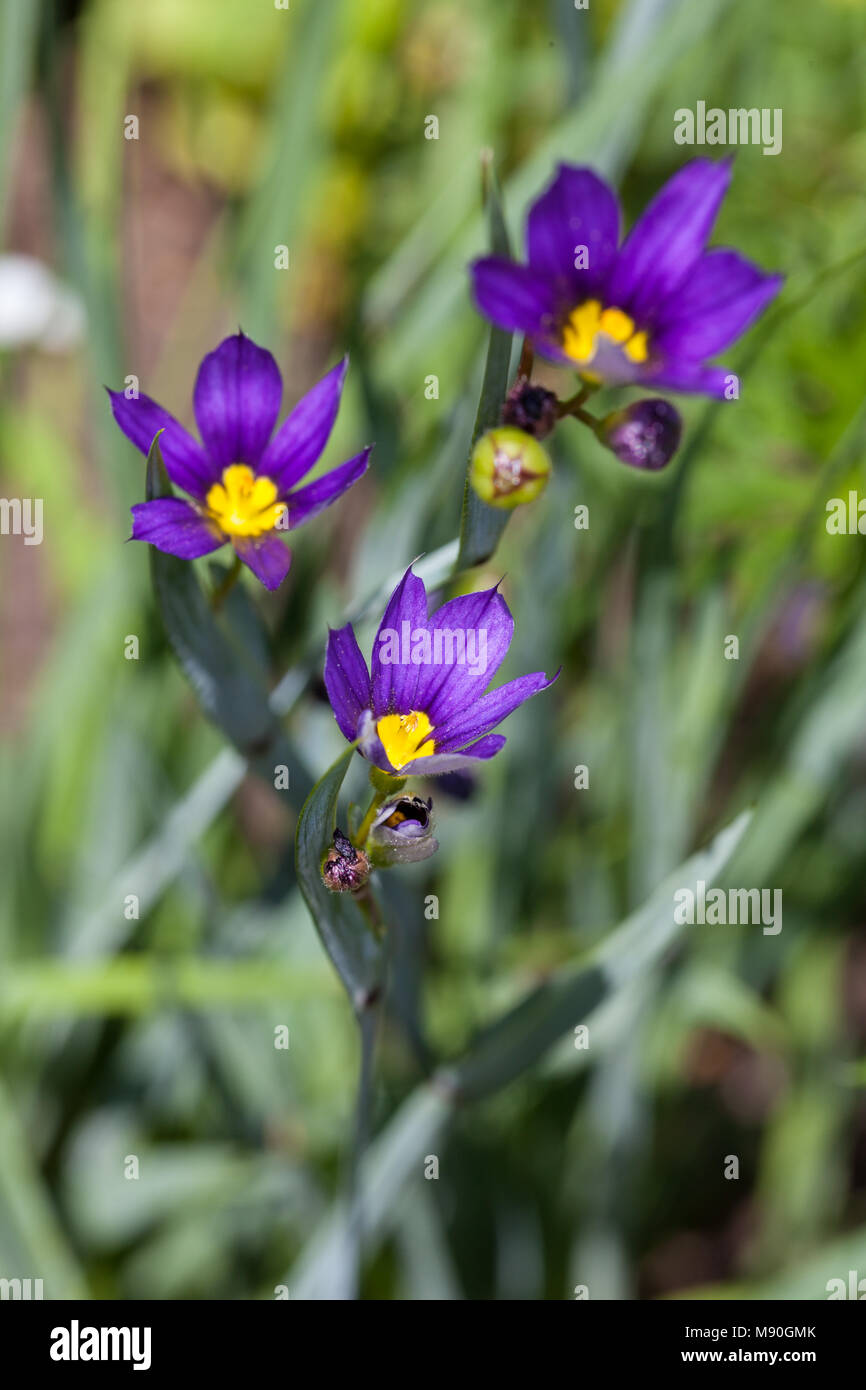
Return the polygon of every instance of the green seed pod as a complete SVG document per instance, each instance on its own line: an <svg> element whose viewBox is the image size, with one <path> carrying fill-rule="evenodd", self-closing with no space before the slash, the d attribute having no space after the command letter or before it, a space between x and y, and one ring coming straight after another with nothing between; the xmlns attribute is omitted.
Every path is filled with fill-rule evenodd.
<svg viewBox="0 0 866 1390"><path fill-rule="evenodd" d="M473 452L470 467L470 483L479 497L493 507L510 509L535 500L545 488L551 473L552 465L547 453L537 440L522 430L511 426L501 426L487 432L478 441Z"/></svg>

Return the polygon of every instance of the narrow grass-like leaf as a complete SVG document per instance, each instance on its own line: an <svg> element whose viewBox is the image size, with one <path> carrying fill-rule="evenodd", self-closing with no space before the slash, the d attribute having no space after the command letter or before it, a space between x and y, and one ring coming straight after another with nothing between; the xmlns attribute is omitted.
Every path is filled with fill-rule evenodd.
<svg viewBox="0 0 866 1390"><path fill-rule="evenodd" d="M153 586L169 641L204 711L265 779L272 780L276 763L289 767L290 794L296 805L309 790L310 778L290 748L270 702L248 642L239 639L232 619L220 618L213 612L190 563L151 547L150 555ZM160 454L158 435L154 440L147 461L147 499L174 495ZM232 617L237 619L238 607L233 606Z"/></svg>
<svg viewBox="0 0 866 1390"><path fill-rule="evenodd" d="M660 959L682 930L673 920L673 891L703 879L708 886L720 875L746 830L751 816L746 812L719 834L707 849L692 857L645 906L626 920L580 967L561 972L493 1026L460 1063L435 1075L432 1086L419 1087L404 1103L371 1148L362 1166L360 1194L365 1213L365 1236L369 1245L380 1239L394 1221L401 1192L413 1179L423 1183L423 1161L450 1122L451 1105L482 1098L505 1086L536 1062L564 1032L587 1017L599 1003L611 1003ZM325 1299L341 1284L345 1244L345 1208L339 1207L331 1215L297 1262L287 1280L292 1298Z"/></svg>
<svg viewBox="0 0 866 1390"><path fill-rule="evenodd" d="M426 1183L423 1174L423 1156L430 1152L450 1118L450 1107L442 1095L426 1086L418 1089L407 1099L369 1150L362 1164L360 1190L365 1217L365 1235L368 1245L377 1240L397 1220L399 1195L414 1174L419 1186ZM291 1299L321 1300L330 1298L334 1289L342 1286L342 1262L345 1256L346 1213L344 1205L336 1207L301 1254L286 1281Z"/></svg>
<svg viewBox="0 0 866 1390"><path fill-rule="evenodd" d="M742 838L751 816L746 812L717 836L710 846L687 861L659 889L581 964L558 972L488 1030L457 1065L442 1073L440 1080L460 1101L480 1098L503 1087L540 1059L565 1031L585 1020L588 1014L635 977L655 965L683 930L674 920L674 892L702 880L708 885L721 873Z"/></svg>
<svg viewBox="0 0 866 1390"><path fill-rule="evenodd" d="M5 1024L32 1018L75 1018L89 1016L138 1016L178 1007L201 1011L258 1008L264 1004L334 996L337 987L323 965L316 971L268 959L226 961L191 957L156 959L140 954L127 954L105 962L72 964L50 960L23 963L5 970L0 989L0 1020Z"/></svg>
<svg viewBox="0 0 866 1390"><path fill-rule="evenodd" d="M45 1298L53 1299L86 1299L88 1295L85 1279L58 1225L47 1195L42 1186L34 1156L30 1153L25 1134L10 1097L0 1083L0 1258L4 1276L43 1280Z"/></svg>
<svg viewBox="0 0 866 1390"><path fill-rule="evenodd" d="M296 834L296 865L299 883L324 947L359 1014L374 1001L380 986L384 962L384 951L374 938L360 909L349 893L332 893L324 885L321 874L323 859L332 842L339 792L355 750L350 746L313 788L301 811Z"/></svg>
<svg viewBox="0 0 866 1390"><path fill-rule="evenodd" d="M491 507L479 497L471 486L467 475L464 490L460 543L457 568L461 570L480 564L492 555L505 529L510 515L509 511ZM493 326L490 332L482 386L469 453L481 436L499 422L501 408L508 386L513 334ZM510 249L499 189L491 159L487 158L484 165L485 181L485 201L488 220L490 248L493 254L510 258Z"/></svg>
<svg viewBox="0 0 866 1390"><path fill-rule="evenodd" d="M265 159L258 185L243 209L237 237L238 273L242 284L245 329L260 342L273 337L279 301L275 294L274 247L287 244L291 258L297 255L297 242L309 188L324 146L320 107L331 48L339 32L339 5L333 0L310 0L300 8L273 101L272 146ZM285 288L292 290L291 271Z"/></svg>
<svg viewBox="0 0 866 1390"><path fill-rule="evenodd" d="M20 101L29 81L40 7L31 0L5 0L0 10L0 206L5 207L11 148Z"/></svg>

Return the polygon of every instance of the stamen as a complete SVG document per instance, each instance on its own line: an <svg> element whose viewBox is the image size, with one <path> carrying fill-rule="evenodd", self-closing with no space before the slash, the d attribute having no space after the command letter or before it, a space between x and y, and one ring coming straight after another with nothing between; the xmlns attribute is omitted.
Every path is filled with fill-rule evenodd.
<svg viewBox="0 0 866 1390"><path fill-rule="evenodd" d="M378 720L376 729L391 766L398 770L413 759L432 755L435 750L435 741L427 736L432 732L432 725L427 714L421 710L402 715L394 714L385 715Z"/></svg>
<svg viewBox="0 0 866 1390"><path fill-rule="evenodd" d="M591 299L586 301L575 308L564 326L562 336L562 347L567 356L581 364L589 363L596 354L599 333L620 346L626 357L634 363L644 363L649 355L647 334L643 331L637 332L634 321L621 309L614 307L603 308L599 300Z"/></svg>
<svg viewBox="0 0 866 1390"><path fill-rule="evenodd" d="M255 475L250 467L243 464L231 464L224 469L221 481L211 486L204 505L225 536L257 536L275 528L286 513L285 503L278 501L277 487L269 477Z"/></svg>

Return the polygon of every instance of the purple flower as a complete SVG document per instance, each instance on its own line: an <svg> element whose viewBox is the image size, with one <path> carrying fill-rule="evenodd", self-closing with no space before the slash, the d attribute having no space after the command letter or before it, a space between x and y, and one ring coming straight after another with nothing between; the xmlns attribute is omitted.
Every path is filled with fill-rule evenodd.
<svg viewBox="0 0 866 1390"><path fill-rule="evenodd" d="M121 392L109 392L113 414L122 431L145 455L161 429L160 448L169 478L194 499L161 498L133 506L133 539L146 541L168 553L188 560L208 554L227 542L267 589L277 589L288 571L292 556L279 534L297 528L341 496L367 470L370 448L305 486L295 487L321 457L336 418L347 365L345 358L305 394L274 434L282 396L282 378L273 356L240 333L229 337L202 360L193 392L194 412L203 443L199 443L167 412L144 393L130 400Z"/></svg>
<svg viewBox="0 0 866 1390"><path fill-rule="evenodd" d="M476 261L472 268L475 298L482 313L501 327L526 334L538 352L553 361L575 367L588 382L662 387L724 397L728 371L705 363L737 339L776 295L784 277L765 274L731 248L704 248L730 180L730 163L698 158L679 170L656 195L620 246L620 212L614 191L590 169L561 164L553 183L529 210L526 266L493 256Z"/></svg>
<svg viewBox="0 0 866 1390"><path fill-rule="evenodd" d="M389 601L375 639L370 673L361 653L351 624L330 632L324 672L325 686L340 729L349 741L359 740L360 752L379 769L393 775L433 775L473 766L499 752L506 738L489 732L527 699L553 683L541 672L522 676L490 692L487 688L507 653L513 634L513 619L497 588L455 598L443 605L428 619L426 589L409 568Z"/></svg>

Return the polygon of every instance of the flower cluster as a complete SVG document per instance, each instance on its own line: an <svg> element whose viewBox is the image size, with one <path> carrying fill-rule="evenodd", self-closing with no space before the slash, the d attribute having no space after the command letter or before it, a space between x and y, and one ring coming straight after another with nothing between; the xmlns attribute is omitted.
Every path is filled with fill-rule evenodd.
<svg viewBox="0 0 866 1390"><path fill-rule="evenodd" d="M537 499L549 480L551 464L541 442L566 415L582 420L623 463L652 472L664 467L678 448L682 423L674 406L658 397L637 401L598 420L583 408L588 396L601 385L649 387L724 396L730 373L708 361L743 333L779 291L782 276L765 273L732 249L705 247L730 180L730 163L696 159L668 180L620 245L620 210L614 191L590 169L564 165L528 214L526 264L486 256L471 267L476 303L493 324L525 335L520 370L501 407L500 423L475 442L468 481L490 507L511 508ZM350 836L337 829L321 866L325 886L369 902L368 879L375 869L424 859L434 852L432 801L402 791L407 776L447 776L477 767L500 751L506 739L493 730L524 702L553 683L542 671L489 688L513 640L513 619L498 587L453 598L429 614L426 587L409 567L387 604L367 667L351 623L329 633L324 671L326 689L339 730L371 765L372 803ZM303 397L277 429L283 382L272 355L240 333L227 338L200 363L192 397L201 443L150 397L110 391L111 407L122 432L145 454L157 435L168 476L189 498L161 497L133 506L133 537L186 560L204 556L227 544L269 590L279 587L292 561L280 533L294 530L343 495L367 469L370 447L314 481L301 484L327 445L337 414L348 361L342 360ZM534 353L576 370L582 384L576 396L564 402L531 378Z"/></svg>
<svg viewBox="0 0 866 1390"><path fill-rule="evenodd" d="M733 249L705 247L730 180L731 164L701 158L685 166L666 183L620 245L620 208L614 191L591 169L561 164L551 185L528 211L526 264L517 264L500 257L483 257L471 266L474 294L479 310L497 326L524 334L527 349L578 372L583 388L573 401L561 403L522 374L503 406L502 423L523 430L523 457L528 460L559 417L572 414L591 428L601 442L631 467L654 471L666 466L678 448L682 425L675 407L657 398L638 402L599 421L583 408L587 395L602 386L652 387L724 397L736 381L728 369L706 361L733 344L778 293L783 277L763 272ZM506 506L483 475L472 482L482 499L493 505ZM528 499L516 495L510 506Z"/></svg>

